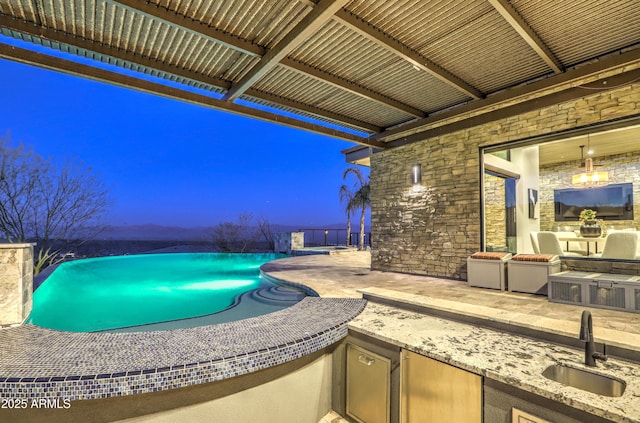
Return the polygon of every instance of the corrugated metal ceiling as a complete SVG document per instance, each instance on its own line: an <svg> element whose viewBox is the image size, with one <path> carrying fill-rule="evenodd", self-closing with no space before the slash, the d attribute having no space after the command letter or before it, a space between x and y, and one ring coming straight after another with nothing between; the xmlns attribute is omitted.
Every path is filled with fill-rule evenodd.
<svg viewBox="0 0 640 423"><path fill-rule="evenodd" d="M602 0L559 0L550 2L543 0L513 0L514 5L526 21L531 25L550 48L567 67L637 43L640 32L640 1Z"/></svg>
<svg viewBox="0 0 640 423"><path fill-rule="evenodd" d="M388 66L379 70L360 81L362 84L393 98L401 98L408 104L423 111L430 113L443 109L452 104L458 104L468 100L468 96L437 79L425 71L417 70L409 63L401 59L397 59Z"/></svg>
<svg viewBox="0 0 640 423"><path fill-rule="evenodd" d="M285 97L301 103L307 104L348 116L367 122L371 121L382 122L382 127L390 126L398 120L409 120L411 116L398 112L391 108L380 105L355 94L347 92L320 80L310 77L298 72L281 67L277 67L254 85L256 89L267 92L277 91Z"/></svg>
<svg viewBox="0 0 640 423"><path fill-rule="evenodd" d="M326 16L316 12L332 6L329 0L152 0L144 2L129 0L0 0L0 32L5 35L191 86L223 94L230 88L239 87L237 97L262 105L372 135L371 139L385 139L378 132L415 121L467 104L480 103L484 97L554 75L576 65L640 44L640 8L637 0L430 0L357 0L340 2L343 8ZM524 23L524 30L499 11L501 7L513 11ZM520 34L529 29L541 45L534 46ZM367 137L350 138L367 142ZM555 60L560 68L548 65ZM215 103L224 110L224 103Z"/></svg>
<svg viewBox="0 0 640 423"><path fill-rule="evenodd" d="M356 83L372 73L376 73L379 69L383 69L397 58L384 50L376 49L375 43L334 21L330 22L300 46L290 53L289 57L296 60L324 70L339 77L348 77Z"/></svg>
<svg viewBox="0 0 640 423"><path fill-rule="evenodd" d="M490 93L551 72L544 62L507 23L497 12L493 11L479 16L460 29L453 29L446 35L422 50L425 55L460 77L485 93ZM451 49L450 45L455 45L456 49Z"/></svg>
<svg viewBox="0 0 640 423"><path fill-rule="evenodd" d="M272 47L287 34L289 29L298 23L312 8L300 2L285 0L262 0L236 1L232 0L220 1L192 0L170 0L157 2L159 6L175 12L207 25L214 27L240 38L268 48Z"/></svg>
<svg viewBox="0 0 640 423"><path fill-rule="evenodd" d="M453 30L463 29L483 15L494 10L486 0L435 0L431 1L415 0L388 2L377 0L359 0L352 3L346 8L352 13L394 38L399 40L410 48L419 51L446 36Z"/></svg>

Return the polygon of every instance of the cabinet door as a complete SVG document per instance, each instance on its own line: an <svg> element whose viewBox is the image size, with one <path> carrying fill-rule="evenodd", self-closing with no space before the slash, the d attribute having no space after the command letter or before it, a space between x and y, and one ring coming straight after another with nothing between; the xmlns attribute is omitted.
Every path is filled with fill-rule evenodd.
<svg viewBox="0 0 640 423"><path fill-rule="evenodd" d="M406 350L402 350L401 365L401 423L437 422L463 422L467 423L482 422L482 377L455 367L420 355Z"/></svg>
<svg viewBox="0 0 640 423"><path fill-rule="evenodd" d="M516 408L512 408L512 423L551 423L551 422L525 412Z"/></svg>
<svg viewBox="0 0 640 423"><path fill-rule="evenodd" d="M349 416L362 423L389 423L390 413L390 360L352 344L347 344L347 352L346 411Z"/></svg>

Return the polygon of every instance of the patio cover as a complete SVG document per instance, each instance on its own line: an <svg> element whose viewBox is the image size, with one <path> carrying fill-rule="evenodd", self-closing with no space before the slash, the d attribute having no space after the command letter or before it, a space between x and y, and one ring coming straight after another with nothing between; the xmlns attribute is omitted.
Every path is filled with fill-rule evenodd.
<svg viewBox="0 0 640 423"><path fill-rule="evenodd" d="M328 135L380 149L400 145L575 98L640 79L640 6L637 0L497 0L239 0L0 0L0 34L29 42L20 46L0 41L0 57L65 72ZM30 47L35 44L49 48L39 52ZM116 68L96 65L100 62Z"/></svg>

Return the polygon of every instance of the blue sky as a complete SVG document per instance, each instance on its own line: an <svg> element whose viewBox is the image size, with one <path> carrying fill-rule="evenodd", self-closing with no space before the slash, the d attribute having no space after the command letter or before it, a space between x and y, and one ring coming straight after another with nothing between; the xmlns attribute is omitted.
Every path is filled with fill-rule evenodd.
<svg viewBox="0 0 640 423"><path fill-rule="evenodd" d="M211 226L221 221L235 220L240 213L249 212L256 217L267 217L271 223L307 226L321 226L345 221L343 209L338 200L338 192L346 164L340 151L355 145L349 142L239 116L0 59L0 80L4 81L0 96L0 136L9 135L13 142L22 142L40 154L60 163L69 157L81 160L103 178L114 200L107 223L117 225L145 223L186 226Z"/></svg>

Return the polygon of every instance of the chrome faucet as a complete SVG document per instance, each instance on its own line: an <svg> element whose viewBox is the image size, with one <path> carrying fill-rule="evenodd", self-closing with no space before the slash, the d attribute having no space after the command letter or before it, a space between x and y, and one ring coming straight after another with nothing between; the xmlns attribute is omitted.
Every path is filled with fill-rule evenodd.
<svg viewBox="0 0 640 423"><path fill-rule="evenodd" d="M607 357L604 353L600 353L595 350L595 344L593 335L592 318L590 311L584 310L581 317L581 324L579 336L579 340L585 341L585 366L596 367L596 360L606 361Z"/></svg>

